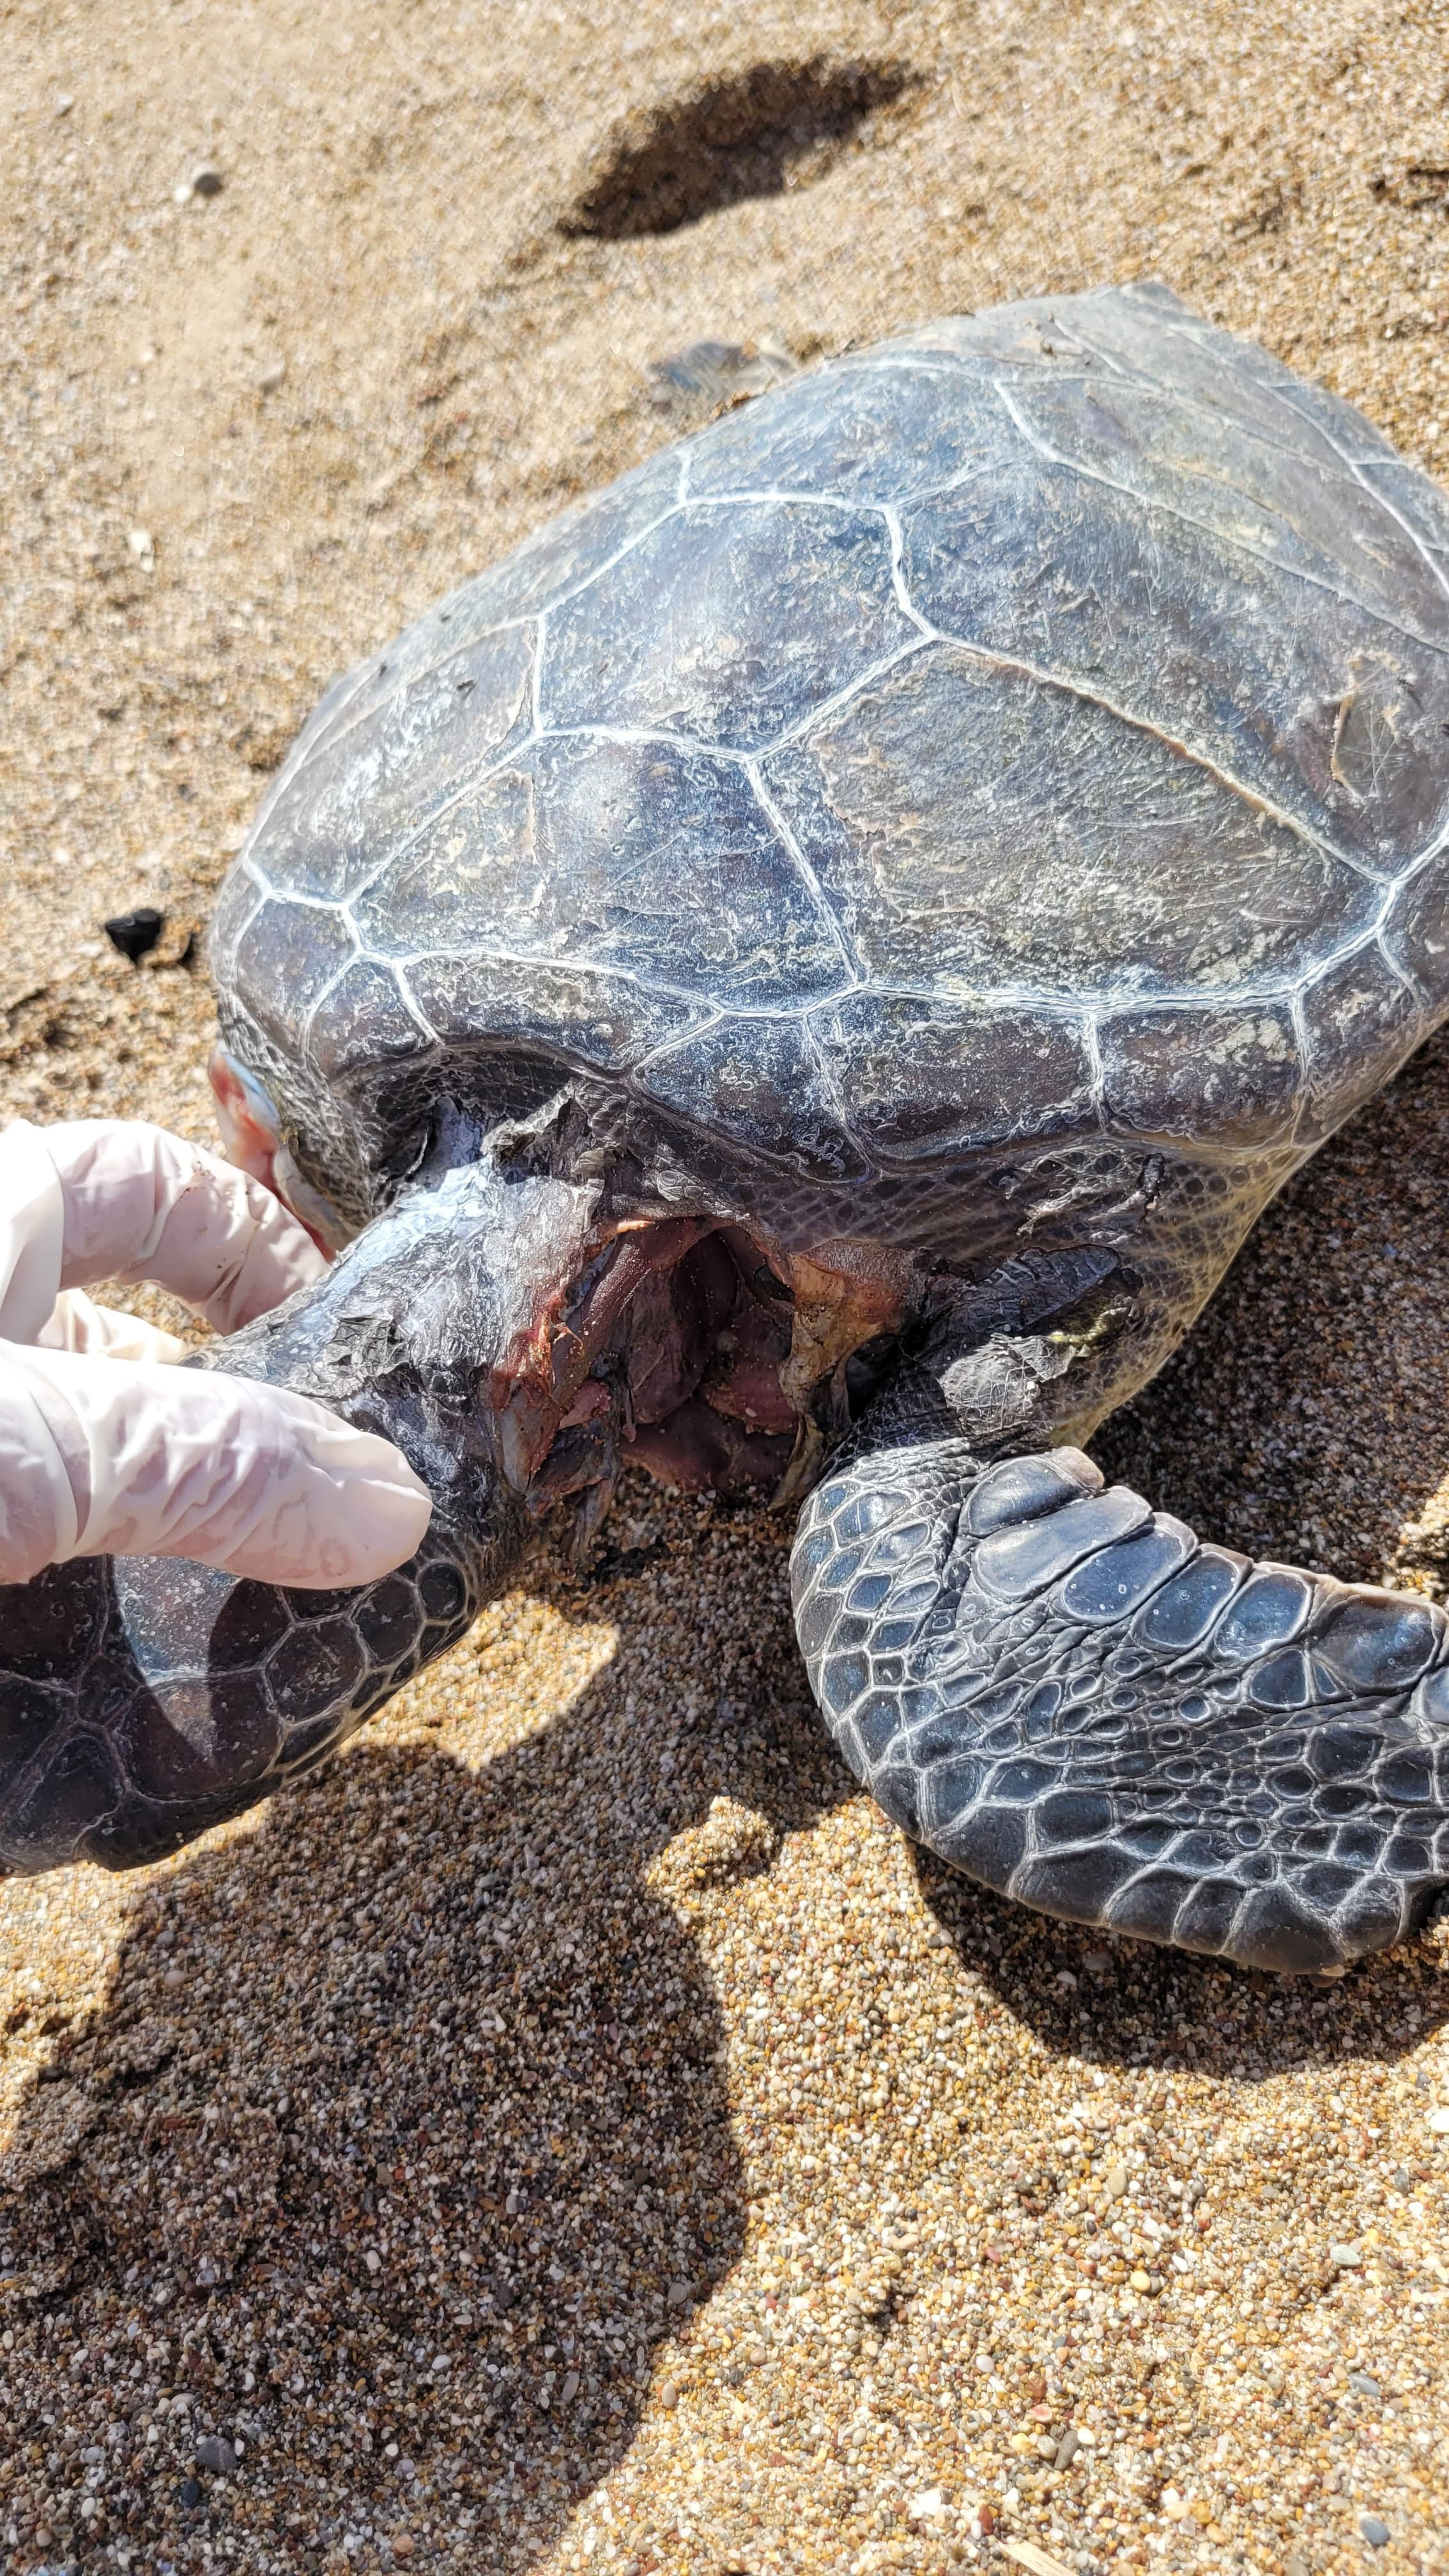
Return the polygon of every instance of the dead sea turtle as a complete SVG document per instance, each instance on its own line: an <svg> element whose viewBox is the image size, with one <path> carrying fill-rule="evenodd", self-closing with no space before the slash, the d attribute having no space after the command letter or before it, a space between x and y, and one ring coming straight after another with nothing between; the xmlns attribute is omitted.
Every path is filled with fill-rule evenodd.
<svg viewBox="0 0 1449 2576"><path fill-rule="evenodd" d="M1243 1560L1100 1479L1076 1446L1173 1351L1268 1197L1449 1010L1449 509L1347 404L1148 286L952 319L802 376L658 457L464 587L329 692L278 777L219 901L213 950L224 1042L216 1079L241 1152L345 1252L322 1284L224 1347L221 1364L291 1384L394 1436L437 1497L421 1556L361 1594L286 1594L190 1566L135 1560L60 1568L4 1602L8 1865L146 1859L322 1757L463 1627L506 1579L528 1517L569 1496L587 1536L630 1459L679 1484L762 1488L801 1509L793 1562L798 1634L825 1721L851 1767L908 1832L979 1880L1050 1913L1282 1970L1333 1967L1402 1934L1449 1875L1449 1622L1427 1603Z"/></svg>

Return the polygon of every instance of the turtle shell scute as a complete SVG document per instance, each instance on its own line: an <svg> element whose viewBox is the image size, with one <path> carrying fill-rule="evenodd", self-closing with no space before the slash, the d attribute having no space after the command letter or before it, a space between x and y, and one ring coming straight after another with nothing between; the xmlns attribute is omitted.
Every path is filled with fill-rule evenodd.
<svg viewBox="0 0 1449 2576"><path fill-rule="evenodd" d="M1093 1128L1122 1156L1167 1148L1265 1187L1388 1075L1449 1006L1449 507L1350 405L1148 286L950 317L797 378L642 466L466 583L329 692L274 783L219 904L214 945L223 1026L349 1208L397 1163L391 1131L466 1058L478 1098L539 1097L565 1075L595 1082L746 1172L753 1161L810 1189L869 1185L880 1228L903 1242L931 1229L936 1172L976 1156L1078 1156Z"/></svg>

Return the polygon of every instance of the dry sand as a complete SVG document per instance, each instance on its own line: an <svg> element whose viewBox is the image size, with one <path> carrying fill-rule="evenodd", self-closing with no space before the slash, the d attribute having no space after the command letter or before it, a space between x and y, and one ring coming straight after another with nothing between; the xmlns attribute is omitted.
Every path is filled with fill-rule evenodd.
<svg viewBox="0 0 1449 2576"><path fill-rule="evenodd" d="M1441 1930L1326 1989L1288 1986L1062 1930L986 1899L911 1852L827 1754L791 1647L777 1523L631 1490L588 1592L548 1563L321 1777L163 1867L116 1882L90 1871L0 1891L4 2253L0 2537L9 2567L823 2571L994 2566L1023 2542L1074 2568L1439 2571L1449 2564L1445 2359L1449 1949ZM6 869L3 1109L141 1111L207 1135L205 978L174 962L287 738L331 673L539 520L690 423L707 395L659 403L650 364L707 336L806 359L938 310L1151 273L1358 401L1423 463L1449 469L1449 121L1444 8L792 6L250 6L16 4L0 19L4 248L0 808ZM1449 1568L1449 1092L1441 1043L1326 1151L1263 1224L1185 1356L1100 1442L1101 1462L1235 1543L1442 1593ZM102 917L149 897L171 916L159 960L134 973L103 946ZM202 163L222 186L176 201Z"/></svg>

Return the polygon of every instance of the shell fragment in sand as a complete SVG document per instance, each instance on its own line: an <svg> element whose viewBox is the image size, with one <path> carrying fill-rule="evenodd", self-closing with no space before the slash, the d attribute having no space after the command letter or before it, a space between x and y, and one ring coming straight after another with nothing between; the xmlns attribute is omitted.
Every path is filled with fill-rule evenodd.
<svg viewBox="0 0 1449 2576"><path fill-rule="evenodd" d="M1072 2571L1061 2561L1031 2540L1006 2541L1001 2544L1006 2557L1029 2571L1029 2576L1072 2576Z"/></svg>

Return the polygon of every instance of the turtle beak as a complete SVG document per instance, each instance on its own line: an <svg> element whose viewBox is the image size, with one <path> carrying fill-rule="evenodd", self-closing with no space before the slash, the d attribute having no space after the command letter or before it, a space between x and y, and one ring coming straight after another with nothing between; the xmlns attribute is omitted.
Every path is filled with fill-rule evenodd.
<svg viewBox="0 0 1449 2576"><path fill-rule="evenodd" d="M264 1086L219 1041L211 1053L208 1069L226 1159L279 1197L328 1259L332 1259L348 1239L348 1229L331 1201L304 1178L283 1138L278 1114Z"/></svg>

